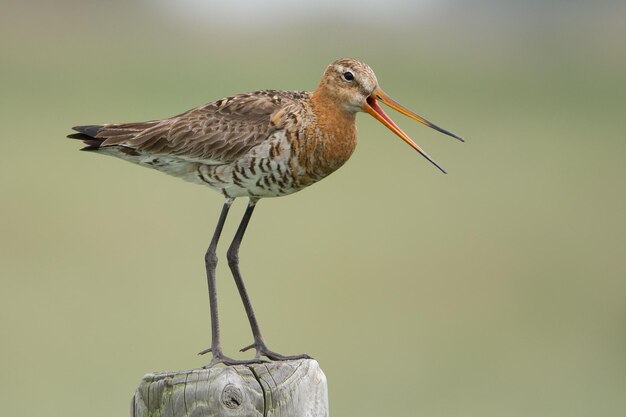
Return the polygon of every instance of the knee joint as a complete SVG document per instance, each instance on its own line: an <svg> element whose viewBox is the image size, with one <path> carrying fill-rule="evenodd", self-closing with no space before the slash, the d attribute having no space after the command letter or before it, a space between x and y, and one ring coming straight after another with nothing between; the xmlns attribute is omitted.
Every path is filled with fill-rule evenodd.
<svg viewBox="0 0 626 417"><path fill-rule="evenodd" d="M216 254L214 250L209 249L206 253L205 256L205 261L206 265L213 267L217 266L218 259Z"/></svg>
<svg viewBox="0 0 626 417"><path fill-rule="evenodd" d="M239 255L237 250L229 249L227 253L227 259L230 266L237 265L239 262Z"/></svg>

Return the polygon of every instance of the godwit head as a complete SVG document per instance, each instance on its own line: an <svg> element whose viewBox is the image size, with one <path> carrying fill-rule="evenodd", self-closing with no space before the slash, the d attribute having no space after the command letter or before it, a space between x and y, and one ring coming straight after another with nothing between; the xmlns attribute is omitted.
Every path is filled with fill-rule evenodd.
<svg viewBox="0 0 626 417"><path fill-rule="evenodd" d="M349 58L344 58L333 62L327 67L316 90L318 94L323 94L334 101L336 106L349 113L365 112L371 115L402 139L438 168L445 173L444 169L425 153L422 148L412 141L409 136L400 129L383 110L378 104L379 101L399 112L429 127L464 142L461 137L438 126L411 111L388 96L380 87L376 76L372 69L366 64L357 60Z"/></svg>

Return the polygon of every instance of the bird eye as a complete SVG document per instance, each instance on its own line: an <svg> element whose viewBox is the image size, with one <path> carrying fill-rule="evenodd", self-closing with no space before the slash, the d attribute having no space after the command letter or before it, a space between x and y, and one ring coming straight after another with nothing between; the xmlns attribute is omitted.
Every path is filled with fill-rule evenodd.
<svg viewBox="0 0 626 417"><path fill-rule="evenodd" d="M343 78L348 81L352 81L354 79L354 75L350 72L346 72L343 74Z"/></svg>

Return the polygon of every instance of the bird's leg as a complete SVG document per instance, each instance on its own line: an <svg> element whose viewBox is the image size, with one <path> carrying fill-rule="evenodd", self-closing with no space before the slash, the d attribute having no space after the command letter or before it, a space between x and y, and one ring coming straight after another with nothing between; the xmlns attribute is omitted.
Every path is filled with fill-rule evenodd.
<svg viewBox="0 0 626 417"><path fill-rule="evenodd" d="M218 363L223 363L227 365L239 364L258 363L260 360L244 361L236 360L228 357L223 354L221 345L218 312L216 278L215 272L217 263L216 249L223 227L233 199L227 199L222 209L218 222L208 249L205 255L205 263L207 275L209 297L211 321L212 339L211 348L204 350L198 354L212 353L212 360L206 367L210 367Z"/></svg>
<svg viewBox="0 0 626 417"><path fill-rule="evenodd" d="M310 356L306 354L287 356L279 354L268 349L264 341L247 292L239 268L239 250L241 242L256 204L255 200L251 199L227 253L227 259L241 298L253 333L254 343L242 349L242 352L252 348L256 348L256 354L255 359L259 359L261 355L265 356L272 360L285 360L310 359Z"/></svg>

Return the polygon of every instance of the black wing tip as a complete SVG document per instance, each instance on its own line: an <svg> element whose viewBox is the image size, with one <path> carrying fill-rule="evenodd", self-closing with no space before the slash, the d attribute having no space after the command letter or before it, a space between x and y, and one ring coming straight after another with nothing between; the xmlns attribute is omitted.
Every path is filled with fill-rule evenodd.
<svg viewBox="0 0 626 417"><path fill-rule="evenodd" d="M101 125L84 125L82 126L75 126L71 129L80 133L75 133L67 135L68 139L82 140L86 146L80 150L97 150L100 146L104 140L96 137L98 133L103 126Z"/></svg>
<svg viewBox="0 0 626 417"><path fill-rule="evenodd" d="M80 151L97 151L101 148L99 146L95 146L89 145L90 146L86 146L80 149Z"/></svg>
<svg viewBox="0 0 626 417"><path fill-rule="evenodd" d="M65 136L70 139L81 140L86 144L92 146L98 146L105 140L101 138L95 138L91 136L81 133L75 133L77 134L72 134Z"/></svg>
<svg viewBox="0 0 626 417"><path fill-rule="evenodd" d="M76 126L72 127L72 130L91 137L95 137L102 128L104 126L100 125L82 125L80 126Z"/></svg>

